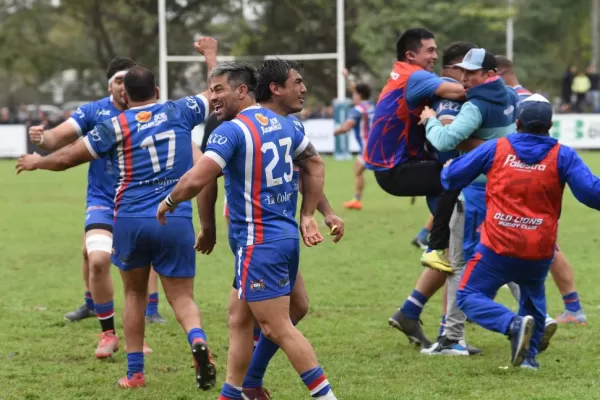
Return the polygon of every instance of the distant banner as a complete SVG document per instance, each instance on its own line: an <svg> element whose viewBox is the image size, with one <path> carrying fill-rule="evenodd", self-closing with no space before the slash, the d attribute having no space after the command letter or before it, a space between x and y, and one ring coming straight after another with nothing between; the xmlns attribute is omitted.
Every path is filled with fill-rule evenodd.
<svg viewBox="0 0 600 400"><path fill-rule="evenodd" d="M28 142L26 129L26 125L0 125L0 158L16 158L23 154L27 153L28 147Z"/></svg>
<svg viewBox="0 0 600 400"><path fill-rule="evenodd" d="M553 126L551 130L552 137L558 139L560 143L576 149L600 149L600 114L556 114L553 119Z"/></svg>

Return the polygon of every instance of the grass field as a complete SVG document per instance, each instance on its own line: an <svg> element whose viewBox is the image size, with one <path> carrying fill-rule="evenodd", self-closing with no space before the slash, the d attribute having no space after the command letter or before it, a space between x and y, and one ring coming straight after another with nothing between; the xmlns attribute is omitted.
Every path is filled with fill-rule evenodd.
<svg viewBox="0 0 600 400"><path fill-rule="evenodd" d="M339 400L400 399L600 399L600 351L597 345L600 301L598 260L600 215L577 203L567 189L560 228L560 245L575 268L578 290L591 325L584 327L560 327L548 351L539 357L542 368L537 372L506 367L509 359L509 343L505 338L471 324L466 328L469 342L483 349L486 355L474 358L427 357L419 354L400 333L387 327L387 318L407 297L422 269L418 261L420 253L409 244L428 214L422 198L412 207L408 199L391 197L382 192L368 173L363 212L347 212L340 205L352 192L352 163L328 160L326 191L334 207L346 222L347 234L340 244L325 243L314 249L303 249L301 265L310 297L310 313L299 326L312 343ZM82 303L83 292L80 269L86 174L86 166L62 173L36 172L15 176L13 161L0 161L0 257L0 399L217 399L218 389L206 393L196 390L189 346L161 292L160 311L170 321L167 325L147 327L147 341L155 352L146 359L147 388L129 392L115 389L115 381L126 372L126 356L122 350L109 362L96 361L93 354L97 342L98 322L91 319L78 323L65 323L62 315ZM219 219L218 245L213 255L197 257L196 300L203 312L204 326L218 366L218 387L222 385L225 374L228 337L226 310L232 276L232 259L223 222ZM276 355L265 381L277 400L309 399L307 390L283 354ZM442 301L438 295L430 301L423 315L424 329L430 338L436 338ZM563 310L562 300L551 279L547 284L550 314L555 315ZM116 268L112 272L115 284L118 330L121 334L122 286ZM582 153L594 172L600 173L600 153ZM498 299L514 308L516 304L507 290L502 290Z"/></svg>

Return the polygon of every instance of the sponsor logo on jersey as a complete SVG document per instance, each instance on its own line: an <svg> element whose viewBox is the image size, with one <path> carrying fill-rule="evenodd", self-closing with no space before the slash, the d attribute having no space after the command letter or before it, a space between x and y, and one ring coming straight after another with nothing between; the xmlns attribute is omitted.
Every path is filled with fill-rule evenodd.
<svg viewBox="0 0 600 400"><path fill-rule="evenodd" d="M102 138L101 137L99 133L95 127L93 130L88 133L89 134L87 135L91 137L93 141L101 141Z"/></svg>
<svg viewBox="0 0 600 400"><path fill-rule="evenodd" d="M100 109L101 110L97 110L96 115L99 116L110 116L111 114L110 110Z"/></svg>
<svg viewBox="0 0 600 400"><path fill-rule="evenodd" d="M269 125L269 118L259 113L256 113L255 116L256 120L263 126L265 126Z"/></svg>
<svg viewBox="0 0 600 400"><path fill-rule="evenodd" d="M155 115L154 116L152 121L148 122L150 115L148 118L147 123L142 124L138 126L138 131L141 131L148 128L156 127L167 121L167 116L165 112L162 112ZM148 113L151 115L150 111ZM136 118L137 120L137 116L136 114Z"/></svg>
<svg viewBox="0 0 600 400"><path fill-rule="evenodd" d="M150 111L142 111L138 113L137 113L135 117L136 120L140 123L146 123L150 120L152 116L152 112Z"/></svg>
<svg viewBox="0 0 600 400"><path fill-rule="evenodd" d="M208 144L215 144L222 145L226 143L227 143L227 137L224 136L219 134L212 133L209 137L207 143Z"/></svg>
<svg viewBox="0 0 600 400"><path fill-rule="evenodd" d="M267 126L261 126L262 133L264 134L283 129L278 119L276 118L272 118L269 120L267 120Z"/></svg>
<svg viewBox="0 0 600 400"><path fill-rule="evenodd" d="M508 165L509 167L514 168L518 170L529 172L533 170L545 171L547 165L539 164L526 164L516 157L516 155L508 155L503 166L504 167Z"/></svg>
<svg viewBox="0 0 600 400"><path fill-rule="evenodd" d="M187 97L186 98L186 106L190 109L194 111L195 113L200 114L202 111L199 104L198 103L193 96L189 96Z"/></svg>

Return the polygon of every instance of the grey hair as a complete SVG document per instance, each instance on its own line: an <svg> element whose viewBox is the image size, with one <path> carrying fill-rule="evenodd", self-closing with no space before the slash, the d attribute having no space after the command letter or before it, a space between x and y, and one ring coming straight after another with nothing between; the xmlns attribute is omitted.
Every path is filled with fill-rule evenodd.
<svg viewBox="0 0 600 400"><path fill-rule="evenodd" d="M209 74L209 79L214 77L226 75L228 84L234 89L242 85L246 85L248 89L248 92L256 93L258 82L258 73L255 67L247 63L239 62L225 62L219 64L214 68L213 68Z"/></svg>

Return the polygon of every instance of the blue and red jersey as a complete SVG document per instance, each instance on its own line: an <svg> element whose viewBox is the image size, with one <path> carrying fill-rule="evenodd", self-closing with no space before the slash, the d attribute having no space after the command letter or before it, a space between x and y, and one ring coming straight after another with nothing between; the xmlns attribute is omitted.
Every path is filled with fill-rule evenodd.
<svg viewBox="0 0 600 400"><path fill-rule="evenodd" d="M115 189L115 181L117 177L108 158L100 158L90 162L88 170L88 181L86 201L88 207L106 207L112 209L113 205ZM122 111L115 107L111 96L96 101L85 104L79 107L68 120L77 131L80 136L86 136L88 132L93 130L95 126L106 120L110 119L119 115Z"/></svg>
<svg viewBox="0 0 600 400"><path fill-rule="evenodd" d="M355 138L359 146L359 151L362 155L372 124L374 115L375 107L370 101L361 101L360 103L352 107L349 112L349 117L354 123L354 130Z"/></svg>
<svg viewBox="0 0 600 400"><path fill-rule="evenodd" d="M310 141L305 137L302 124L296 119L281 116L265 108L256 105L247 108L238 114L234 120L223 123L215 129L209 138L205 155L220 165L225 175L225 187L230 219L230 233L237 246L244 247L284 239L298 239L298 227L295 217L298 187L298 173L295 168L293 159L305 150Z"/></svg>
<svg viewBox="0 0 600 400"><path fill-rule="evenodd" d="M154 217L158 205L173 188L179 180L193 165L193 154L191 132L194 127L203 122L207 114L208 100L202 96L190 96L177 100L164 103L154 103L139 107L133 107L99 125L87 135L84 141L91 153L97 158L108 157L117 176L115 195L114 199L115 217ZM180 203L172 215L192 218L191 202Z"/></svg>
<svg viewBox="0 0 600 400"><path fill-rule="evenodd" d="M386 85L382 90L375 108L375 113L364 154L367 169L378 171L390 169L399 164L412 160L423 160L431 158L425 148L425 131L423 126L419 125L420 115L424 107L433 96L438 88L444 82L438 76L419 67L405 62L396 62Z"/></svg>
<svg viewBox="0 0 600 400"><path fill-rule="evenodd" d="M481 229L481 244L501 255L527 260L547 260L552 258L556 242L558 221L560 216L565 182L578 200L592 208L600 210L600 179L593 175L574 150L569 147L561 145L552 137L522 133L518 133L502 138L488 141L472 151L456 159L447 167L442 170L441 178L444 188L448 190L456 190L464 188L481 173L486 174L488 179L486 187L486 217Z"/></svg>

